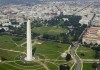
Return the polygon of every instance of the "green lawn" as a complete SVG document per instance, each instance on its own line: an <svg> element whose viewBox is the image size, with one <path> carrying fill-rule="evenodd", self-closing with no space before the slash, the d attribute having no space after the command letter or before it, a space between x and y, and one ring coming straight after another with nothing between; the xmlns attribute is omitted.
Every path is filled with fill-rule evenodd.
<svg viewBox="0 0 100 70"><path fill-rule="evenodd" d="M62 53L66 51L67 49L68 51L69 45L67 44L65 44L53 42L43 42L43 43L39 45L40 44L33 46L36 47L36 54L41 54L39 55L43 56L48 59L57 59L57 56L58 58L61 54Z"/></svg>
<svg viewBox="0 0 100 70"><path fill-rule="evenodd" d="M83 70L97 70L94 68L92 68L92 63L83 63Z"/></svg>
<svg viewBox="0 0 100 70"><path fill-rule="evenodd" d="M21 69L17 67L12 66L7 63L0 63L0 70L24 70L22 69Z"/></svg>
<svg viewBox="0 0 100 70"><path fill-rule="evenodd" d="M11 61L12 60L13 61L17 56L21 54L22 53L13 52L9 51L5 51L0 49L0 57L6 58L6 59Z"/></svg>
<svg viewBox="0 0 100 70"><path fill-rule="evenodd" d="M46 64L50 70L58 70L58 66L55 65L55 64L47 62Z"/></svg>
<svg viewBox="0 0 100 70"><path fill-rule="evenodd" d="M45 34L56 35L62 33L66 33L67 31L67 29L54 27L35 27L32 29L32 33L33 32L41 34Z"/></svg>
<svg viewBox="0 0 100 70"><path fill-rule="evenodd" d="M0 36L0 48L3 49L15 50L20 51L24 51L25 49L25 47L20 47L20 44L24 42L23 38L21 41L17 42L18 41L13 41L12 37L13 38L15 37L13 36L1 35Z"/></svg>
<svg viewBox="0 0 100 70"><path fill-rule="evenodd" d="M46 70L43 68L44 67L39 64L34 62L35 63L31 66L27 65L29 66L20 65L14 62L7 62L5 63L0 63L0 70L36 70L41 69Z"/></svg>
<svg viewBox="0 0 100 70"><path fill-rule="evenodd" d="M95 51L90 48L84 47L79 47L77 50L77 54L78 54L80 58L85 59L95 59ZM83 54L85 55L82 55Z"/></svg>
<svg viewBox="0 0 100 70"><path fill-rule="evenodd" d="M48 42L40 41L38 41L43 43L41 44L37 44L33 46L33 48L36 47L35 57L40 59L39 61L35 61L31 63L26 63L20 60L21 61L16 61L14 60L19 60L20 58L19 56L23 54L19 53L21 52L17 53L13 51L10 50L25 51L25 47L21 47L23 48L17 46L15 43L17 43L19 46L19 43L24 42L22 41L21 40L18 44L17 42L12 40L13 37L11 36L12 37L4 35L2 36L0 36L0 48L3 48L1 49L0 50L0 57L3 57L7 59L7 61L13 61L11 62L3 62L5 63L0 62L0 70L45 70L47 69L43 66L45 66L50 70L58 70L60 64L64 64L67 63L71 66L73 63L73 61L71 61L67 62L64 58L61 57L61 54L67 50L68 50L68 49L70 45L66 44L59 43L53 42Z"/></svg>
<svg viewBox="0 0 100 70"><path fill-rule="evenodd" d="M26 41L26 38L19 37L11 36L9 37L12 38L13 41L17 43L16 44L20 45L21 44ZM20 39L18 40L13 40L15 39Z"/></svg>
<svg viewBox="0 0 100 70"><path fill-rule="evenodd" d="M75 70L76 64L75 64L72 69L73 70Z"/></svg>

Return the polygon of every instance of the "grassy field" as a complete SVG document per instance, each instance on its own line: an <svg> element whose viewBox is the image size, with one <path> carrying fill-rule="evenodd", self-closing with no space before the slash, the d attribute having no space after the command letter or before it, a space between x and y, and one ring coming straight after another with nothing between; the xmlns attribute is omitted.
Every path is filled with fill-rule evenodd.
<svg viewBox="0 0 100 70"><path fill-rule="evenodd" d="M19 68L18 68L11 65L7 63L0 63L0 70L24 70Z"/></svg>
<svg viewBox="0 0 100 70"><path fill-rule="evenodd" d="M0 36L0 48L3 48L1 49L0 50L0 57L3 57L7 59L6 61L2 62L0 62L0 70L48 70L46 69L53 70L58 70L60 64L64 64L68 63L71 67L73 63L73 61L72 60L68 62L63 58L62 59L61 54L67 50L68 50L69 46L68 44L65 44L53 42L47 42L39 41L43 43L40 44L37 44L33 46L33 48L36 47L35 57L38 59L34 61L31 62L33 63L28 63L23 61L19 59L21 54L23 53L19 52L15 52L17 49L17 51L21 51L24 50L25 52L25 47L21 49L21 47L19 47L14 43L17 43L19 45L18 43L12 40L12 37L6 36ZM24 41L20 41L19 43L23 42ZM10 51L13 50L15 51Z"/></svg>
<svg viewBox="0 0 100 70"><path fill-rule="evenodd" d="M2 50L0 48L0 57L6 58L6 60L10 61L8 60L13 61L16 57L17 56L21 54L22 53L8 51Z"/></svg>
<svg viewBox="0 0 100 70"><path fill-rule="evenodd" d="M83 70L97 70L94 68L92 68L92 63L83 63Z"/></svg>
<svg viewBox="0 0 100 70"><path fill-rule="evenodd" d="M19 45L26 41L26 38L17 37L13 36L10 36L11 39L12 37L12 39L15 43ZM15 39L20 39L18 40L13 40Z"/></svg>
<svg viewBox="0 0 100 70"><path fill-rule="evenodd" d="M14 62L8 62L4 63L0 63L0 70L39 70L37 69L41 70L39 69L44 70L46 70L41 66L43 65L39 65L39 64L34 62L33 66L28 66L20 65Z"/></svg>
<svg viewBox="0 0 100 70"><path fill-rule="evenodd" d="M60 57L61 53L65 52L69 47L69 45L68 44L64 44L53 42L43 42L43 43L39 45L40 44L33 46L36 47L36 52L37 54L41 54L43 56L47 59L58 59L56 58Z"/></svg>
<svg viewBox="0 0 100 70"><path fill-rule="evenodd" d="M32 33L33 32L41 34L45 34L56 35L62 33L66 33L67 31L67 29L54 27L35 27L32 29Z"/></svg>
<svg viewBox="0 0 100 70"><path fill-rule="evenodd" d="M73 70L75 70L76 64L75 64L72 69Z"/></svg>
<svg viewBox="0 0 100 70"><path fill-rule="evenodd" d="M90 48L84 47L79 47L77 50L77 54L78 54L80 58L85 59L95 59L95 53L96 55L95 51ZM83 54L84 54L84 55L83 56Z"/></svg>
<svg viewBox="0 0 100 70"><path fill-rule="evenodd" d="M13 38L15 37L13 36L1 35L0 38L0 49L4 49L13 50L20 51L24 51L26 49L24 47L20 47L20 44L24 42L26 40L22 39L23 40L16 42L18 41L13 41L12 37Z"/></svg>

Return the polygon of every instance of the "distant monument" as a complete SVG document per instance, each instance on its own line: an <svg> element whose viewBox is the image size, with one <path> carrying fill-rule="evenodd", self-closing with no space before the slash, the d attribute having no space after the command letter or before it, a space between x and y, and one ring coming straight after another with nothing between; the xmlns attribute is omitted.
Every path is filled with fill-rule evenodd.
<svg viewBox="0 0 100 70"><path fill-rule="evenodd" d="M25 57L26 62L27 61L31 61L35 59L36 58L32 57L32 47L31 34L31 23L29 19L27 22L27 57Z"/></svg>

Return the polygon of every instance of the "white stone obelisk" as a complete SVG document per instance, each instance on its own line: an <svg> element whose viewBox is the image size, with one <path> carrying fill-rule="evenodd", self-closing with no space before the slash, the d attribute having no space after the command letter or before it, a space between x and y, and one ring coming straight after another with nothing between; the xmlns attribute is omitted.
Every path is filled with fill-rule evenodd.
<svg viewBox="0 0 100 70"><path fill-rule="evenodd" d="M29 19L27 22L27 54L26 61L32 61L32 57L33 59L32 54L32 47L31 34L31 23Z"/></svg>

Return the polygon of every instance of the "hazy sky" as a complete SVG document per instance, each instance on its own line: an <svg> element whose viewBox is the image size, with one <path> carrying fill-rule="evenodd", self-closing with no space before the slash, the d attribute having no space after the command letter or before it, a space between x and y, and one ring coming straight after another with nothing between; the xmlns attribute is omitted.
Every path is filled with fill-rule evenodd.
<svg viewBox="0 0 100 70"><path fill-rule="evenodd" d="M80 2L85 1L92 1L90 0L0 0L0 4L3 4L1 5L6 4L17 4L24 3L28 3L37 2L37 3L41 1L82 1ZM94 1L100 1L100 0L91 0Z"/></svg>

